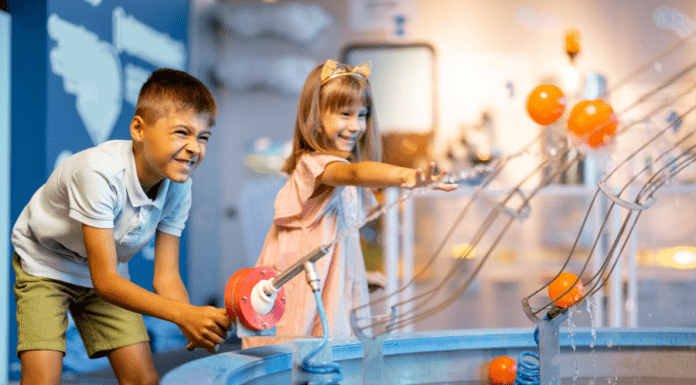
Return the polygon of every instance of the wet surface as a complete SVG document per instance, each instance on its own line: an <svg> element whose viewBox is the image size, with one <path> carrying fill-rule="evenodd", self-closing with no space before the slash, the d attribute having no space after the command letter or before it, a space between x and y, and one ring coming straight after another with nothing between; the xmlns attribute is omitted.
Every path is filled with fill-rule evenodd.
<svg viewBox="0 0 696 385"><path fill-rule="evenodd" d="M696 380L690 379L658 378L654 377L626 378L609 377L585 378L580 377L575 380L571 378L561 380L561 385L646 385L666 385L671 384L675 385L696 384ZM420 385L479 385L483 384L490 385L490 381L480 381L446 382L424 383Z"/></svg>

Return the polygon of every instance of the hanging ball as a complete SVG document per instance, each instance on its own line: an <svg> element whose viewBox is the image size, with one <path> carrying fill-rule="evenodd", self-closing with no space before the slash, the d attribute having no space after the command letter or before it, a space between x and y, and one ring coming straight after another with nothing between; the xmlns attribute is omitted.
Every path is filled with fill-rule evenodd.
<svg viewBox="0 0 696 385"><path fill-rule="evenodd" d="M489 374L491 381L495 384L513 384L515 381L515 379L517 368L516 362L512 358L505 356L500 356L492 361L489 367Z"/></svg>
<svg viewBox="0 0 696 385"><path fill-rule="evenodd" d="M562 116L566 106L566 98L560 89L554 85L546 84L542 84L534 89L529 95L527 102L527 111L532 120L538 124L543 125L548 125L554 123Z"/></svg>
<svg viewBox="0 0 696 385"><path fill-rule="evenodd" d="M580 51L579 38L579 32L575 29L570 29L566 32L565 39L565 49L568 54L576 54Z"/></svg>
<svg viewBox="0 0 696 385"><path fill-rule="evenodd" d="M549 296L559 308L566 308L581 298L584 293L584 286L582 281L578 280L578 277L571 273L566 272L562 273L548 285ZM563 294L577 281L577 282L573 288L564 295Z"/></svg>
<svg viewBox="0 0 696 385"><path fill-rule="evenodd" d="M585 143L591 147L595 148L604 144L608 143L612 135L617 131L618 120L611 106L601 99L581 101L572 108L568 123L568 129Z"/></svg>

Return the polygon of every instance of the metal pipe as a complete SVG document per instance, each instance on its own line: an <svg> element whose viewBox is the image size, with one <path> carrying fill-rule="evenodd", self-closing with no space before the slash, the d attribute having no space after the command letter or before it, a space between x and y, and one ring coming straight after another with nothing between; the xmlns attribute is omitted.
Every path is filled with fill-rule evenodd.
<svg viewBox="0 0 696 385"><path fill-rule="evenodd" d="M305 270L304 263L309 262L313 263L325 255L328 251L331 245L321 245L299 260L282 272L275 278L270 281L272 287L274 291L269 292L269 288L266 286L263 287L265 294L269 296L276 292L286 283L297 275Z"/></svg>

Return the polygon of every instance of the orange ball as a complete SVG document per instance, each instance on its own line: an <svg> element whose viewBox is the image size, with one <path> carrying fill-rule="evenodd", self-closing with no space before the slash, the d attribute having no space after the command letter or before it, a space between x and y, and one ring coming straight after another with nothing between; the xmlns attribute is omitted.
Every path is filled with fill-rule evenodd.
<svg viewBox="0 0 696 385"><path fill-rule="evenodd" d="M556 305L561 308L566 308L582 297L584 293L584 286L582 281L578 280L578 277L572 273L564 272L559 275L556 279L549 284L548 289L550 298L555 301ZM567 291L576 280L577 282L573 288L564 295L560 296Z"/></svg>
<svg viewBox="0 0 696 385"><path fill-rule="evenodd" d="M609 138L616 132L618 121L616 116L611 106L601 99L594 100L585 100L580 102L573 107L568 122L568 129L587 144L592 147L597 147L608 142Z"/></svg>
<svg viewBox="0 0 696 385"><path fill-rule="evenodd" d="M566 52L570 54L571 53L577 53L580 51L579 42L579 35L578 31L574 29L571 29L566 32L565 38L565 42Z"/></svg>
<svg viewBox="0 0 696 385"><path fill-rule="evenodd" d="M541 125L548 125L557 121L563 114L566 104L566 99L563 93L558 87L548 84L542 84L534 89L529 95L527 102L527 112L534 122Z"/></svg>
<svg viewBox="0 0 696 385"><path fill-rule="evenodd" d="M513 384L515 381L517 366L515 361L509 357L505 356L500 356L492 361L489 367L489 374L491 381L495 384Z"/></svg>

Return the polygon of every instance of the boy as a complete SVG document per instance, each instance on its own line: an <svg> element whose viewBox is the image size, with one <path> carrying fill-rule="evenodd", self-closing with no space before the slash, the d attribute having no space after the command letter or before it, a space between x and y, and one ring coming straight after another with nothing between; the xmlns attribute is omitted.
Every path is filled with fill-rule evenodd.
<svg viewBox="0 0 696 385"><path fill-rule="evenodd" d="M113 140L75 154L61 163L28 203L13 228L12 241L15 251L13 262L16 278L14 290L17 303L18 337L18 355L22 364L21 384L60 384L68 309L72 314L90 358L107 356L120 384L156 384L158 380L150 352L149 341L140 313L176 323L187 339L213 353L215 345L222 342L230 323L224 309L191 306L178 269L179 240L191 203L191 172L202 161L217 111L213 97L201 82L184 72L170 69L154 71L141 88L134 117L130 125L131 141ZM128 280L127 261L155 236L154 294Z"/></svg>

